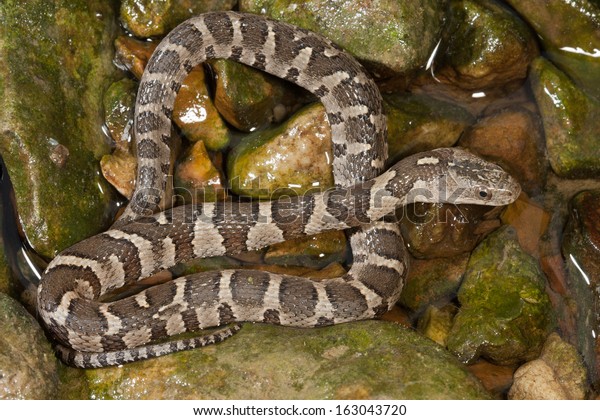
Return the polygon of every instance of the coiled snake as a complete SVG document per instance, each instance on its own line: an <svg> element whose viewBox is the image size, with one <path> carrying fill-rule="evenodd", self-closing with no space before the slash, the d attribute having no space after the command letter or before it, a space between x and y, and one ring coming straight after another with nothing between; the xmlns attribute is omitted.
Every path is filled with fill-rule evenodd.
<svg viewBox="0 0 600 420"><path fill-rule="evenodd" d="M166 341L166 337L243 320L302 327L316 327L377 317L396 304L407 269L404 245L397 224L380 220L398 207L414 201L505 205L515 200L521 188L504 170L459 149L442 149L411 156L380 175L386 158L386 119L382 110L382 99L374 82L351 56L320 35L263 17L233 12L213 12L188 20L171 32L156 49L142 77L137 97L134 133L137 142L138 168L136 191L119 222L108 231L74 245L55 258L45 270L38 292L38 312L65 362L82 368L114 365L205 345L229 337L238 327L231 327L207 336ZM165 190L169 168L170 119L176 93L192 67L212 58L226 58L244 63L302 86L320 98L325 107L332 132L335 188L320 194L272 202L222 202L183 206L152 215ZM111 291L136 282L177 263L194 258L230 254L260 248L295 237L335 229L347 229L354 262L346 275L323 281L251 270L231 270L201 273L176 279L114 302L101 302L101 297Z"/></svg>

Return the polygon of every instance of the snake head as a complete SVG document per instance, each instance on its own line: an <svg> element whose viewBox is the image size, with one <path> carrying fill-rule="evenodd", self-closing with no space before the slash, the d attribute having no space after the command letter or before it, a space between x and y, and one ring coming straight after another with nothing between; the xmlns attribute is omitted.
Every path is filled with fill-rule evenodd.
<svg viewBox="0 0 600 420"><path fill-rule="evenodd" d="M455 204L473 204L495 206L502 206L514 202L520 194L521 188L517 181L501 167L485 160L465 150L457 148L442 148L413 155L406 159L402 163L404 173L408 171L412 172L412 186L407 195L407 202L421 202L438 203L443 202Z"/></svg>
<svg viewBox="0 0 600 420"><path fill-rule="evenodd" d="M448 161L448 173L457 187L457 194L454 204L474 204L494 206L500 206L507 205L515 201L521 193L521 186L509 173L499 166L462 149L454 148L452 152L452 157Z"/></svg>

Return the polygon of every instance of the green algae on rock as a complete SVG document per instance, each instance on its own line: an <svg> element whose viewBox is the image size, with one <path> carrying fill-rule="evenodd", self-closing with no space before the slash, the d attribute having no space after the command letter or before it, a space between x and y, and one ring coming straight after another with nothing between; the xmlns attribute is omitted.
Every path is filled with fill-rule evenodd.
<svg viewBox="0 0 600 420"><path fill-rule="evenodd" d="M188 0L123 0L121 4L120 16L124 26L135 35L141 38L145 38L163 35L167 33L177 25L187 19L199 14L210 11L225 10L230 10L237 2L237 0L204 0L200 1Z"/></svg>
<svg viewBox="0 0 600 420"><path fill-rule="evenodd" d="M600 4L594 0L577 0L573 1L563 0L506 0L536 31L545 50L544 54L556 65L578 84L586 92L600 100L600 56L598 52L600 48Z"/></svg>
<svg viewBox="0 0 600 420"><path fill-rule="evenodd" d="M282 121L286 117L297 95L292 95L291 85L284 81L273 76L240 63L229 60L215 60L210 62L215 74L216 81L214 102L217 109L224 119L240 131L251 132L257 129L267 127L270 123Z"/></svg>
<svg viewBox="0 0 600 420"><path fill-rule="evenodd" d="M400 298L399 303L416 312L420 312L427 307L434 304L443 304L448 303L455 297L467 265L470 254L466 253L453 258L415 259L411 262L409 271Z"/></svg>
<svg viewBox="0 0 600 420"><path fill-rule="evenodd" d="M465 129L475 121L469 112L459 106L424 95L393 94L384 96L384 105L387 118L388 135L389 163L393 163L412 154L441 147L451 147L456 143Z"/></svg>
<svg viewBox="0 0 600 420"><path fill-rule="evenodd" d="M245 324L241 332L221 344L127 365L122 367L91 370L86 371L90 385L92 399L103 399L297 399L485 399L489 397L478 381L441 347L411 330L390 322L378 321L365 321L315 329L299 329L257 324Z"/></svg>
<svg viewBox="0 0 600 420"><path fill-rule="evenodd" d="M453 319L458 309L453 305L449 304L441 308L430 306L425 310L425 312L419 319L417 327L418 331L435 342L442 346L446 346L447 339L453 323Z"/></svg>
<svg viewBox="0 0 600 420"><path fill-rule="evenodd" d="M0 292L0 399L47 399L57 397L59 390L58 364L51 347L37 321L16 301Z"/></svg>
<svg viewBox="0 0 600 420"><path fill-rule="evenodd" d="M521 366L514 374L514 382L508 394L508 398L517 400L564 399L585 399L588 392L587 373L580 356L575 348L561 339L558 334L552 333L545 342L540 357Z"/></svg>
<svg viewBox="0 0 600 420"><path fill-rule="evenodd" d="M433 0L421 0L405 1L383 0L375 2L360 2L345 0L319 0L303 2L288 0L279 1L267 0L241 0L239 6L241 11L267 15L272 18L288 22L324 35L348 51L366 66L377 77L387 77L409 74L425 66L439 39L445 12L445 1Z"/></svg>
<svg viewBox="0 0 600 420"><path fill-rule="evenodd" d="M533 34L522 20L499 3L489 0L450 0L450 20L440 54L442 67L436 71L436 77L466 90L486 90L496 88L517 88L526 78L529 64L539 53Z"/></svg>
<svg viewBox="0 0 600 420"><path fill-rule="evenodd" d="M274 264L288 266L300 266L312 268L322 268L334 262L345 262L347 247L346 237L343 231L331 231L320 234L306 237L302 237L270 246L267 251L264 258L267 264Z"/></svg>
<svg viewBox="0 0 600 420"><path fill-rule="evenodd" d="M234 194L258 198L274 199L286 195L300 195L312 191L323 190L333 186L333 176L330 163L332 158L331 132L323 105L318 103L301 109L282 125L278 127L250 134L231 150L228 159L228 177L231 189Z"/></svg>
<svg viewBox="0 0 600 420"><path fill-rule="evenodd" d="M103 1L63 0L7 0L0 3L0 59L3 64L0 70L0 124L2 128L0 136L0 151L14 187L17 207L27 240L38 253L46 257L52 257L59 251L80 240L96 233L107 225L111 217L109 187L100 174L97 159L109 151L109 143L102 131L102 95L112 80L116 71L112 64L112 41L117 30L111 4Z"/></svg>
<svg viewBox="0 0 600 420"><path fill-rule="evenodd" d="M129 152L131 143L131 135L133 124L134 108L138 84L134 81L128 78L124 78L111 84L104 95L103 103L105 116L105 123L112 137L116 144L116 148L123 151Z"/></svg>
<svg viewBox="0 0 600 420"><path fill-rule="evenodd" d="M598 147L598 138L600 138L600 101L588 95L575 85L569 77L544 58L538 58L532 62L530 77L532 89L542 117L546 139L546 143L550 164L555 173L562 177L571 178L600 177L600 147Z"/></svg>
<svg viewBox="0 0 600 420"><path fill-rule="evenodd" d="M472 253L458 296L461 307L456 317L448 338L448 349L464 362L473 362L480 356L495 363L507 365L529 360L537 357L546 338L554 326L554 321L550 300L545 290L545 278L536 260L524 252L518 242L514 229L510 227L503 227L485 239Z"/></svg>
<svg viewBox="0 0 600 420"><path fill-rule="evenodd" d="M578 348L582 354L590 372L592 382L596 385L600 384L600 361L594 350L600 343L597 332L600 328L600 314L597 310L600 306L600 238L600 190L591 190L578 193L571 201L569 218L563 235L562 252L566 262L568 280L574 301L577 302L577 328L576 332Z"/></svg>

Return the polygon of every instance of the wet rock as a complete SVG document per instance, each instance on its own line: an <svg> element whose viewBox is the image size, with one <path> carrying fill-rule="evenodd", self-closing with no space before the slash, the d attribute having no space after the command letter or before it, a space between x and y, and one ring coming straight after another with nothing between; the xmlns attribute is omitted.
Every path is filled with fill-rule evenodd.
<svg viewBox="0 0 600 420"><path fill-rule="evenodd" d="M410 73L420 68L424 67L438 41L444 18L445 2L425 0L399 2L386 0L375 3L365 2L351 2L344 0L320 0L307 2L258 0L240 0L240 10L260 14L264 14L275 19L285 21L322 34L347 50L361 61L378 77L386 77Z"/></svg>
<svg viewBox="0 0 600 420"><path fill-rule="evenodd" d="M440 68L436 72L436 79L468 91L503 89L504 90L513 90L522 84L526 77L529 64L539 53L534 36L525 23L505 7L497 2L489 0L451 0L450 18L440 56Z"/></svg>
<svg viewBox="0 0 600 420"><path fill-rule="evenodd" d="M117 148L113 154L103 156L100 163L102 174L107 181L122 195L129 200L132 197L135 186L137 163L137 158L128 152Z"/></svg>
<svg viewBox="0 0 600 420"><path fill-rule="evenodd" d="M343 231L333 231L307 237L303 237L270 246L265 256L265 262L269 264L303 266L303 267L322 268L334 262L344 262L347 248L346 237Z"/></svg>
<svg viewBox="0 0 600 420"><path fill-rule="evenodd" d="M202 141L207 149L215 151L223 149L228 146L230 139L229 131L225 123L219 114L209 95L205 79L205 73L202 66L198 66L192 70L188 76L184 80L176 98L173 110L173 120L178 126L185 137L192 142Z"/></svg>
<svg viewBox="0 0 600 420"><path fill-rule="evenodd" d="M600 100L600 56L598 56L598 47L600 43L600 5L595 0L579 0L575 1L555 0L530 0L526 1L512 0L506 0L536 31L545 50L544 54L555 64L587 92Z"/></svg>
<svg viewBox="0 0 600 420"><path fill-rule="evenodd" d="M547 336L554 326L553 314L549 298L545 290L545 278L536 260L524 252L518 243L514 229L505 227L486 238L472 253L458 296L461 307L456 317L448 339L448 349L464 362L472 362L481 356L497 364L508 365L537 357Z"/></svg>
<svg viewBox="0 0 600 420"><path fill-rule="evenodd" d="M449 332L452 326L454 316L456 315L457 309L454 305L447 305L441 308L433 306L428 307L423 315L419 320L417 328L422 334L445 348Z"/></svg>
<svg viewBox="0 0 600 420"><path fill-rule="evenodd" d="M484 360L480 360L472 365L467 366L467 369L477 377L487 391L496 399L506 399L506 394L513 382L513 375L516 367L512 366L503 366L495 365Z"/></svg>
<svg viewBox="0 0 600 420"><path fill-rule="evenodd" d="M259 198L277 198L283 195L297 195L312 191L333 187L333 177L330 165L330 160L332 155L331 132L323 106L319 103L305 107L299 111L279 127L251 134L245 138L230 152L228 160L228 177L231 189L235 194Z"/></svg>
<svg viewBox="0 0 600 420"><path fill-rule="evenodd" d="M215 93L215 106L226 121L241 131L250 132L260 128L264 128L272 122L282 121L288 114L292 108L296 95L292 95L292 88L287 82L245 65L229 60L215 60L210 64L214 71L216 80Z"/></svg>
<svg viewBox="0 0 600 420"><path fill-rule="evenodd" d="M141 79L144 69L153 52L158 44L156 41L143 41L133 38L125 36L118 36L114 42L115 48L115 62L120 66L130 71L138 80Z"/></svg>
<svg viewBox="0 0 600 420"><path fill-rule="evenodd" d="M389 162L395 162L412 154L441 147L451 147L456 143L466 127L474 122L471 114L459 106L424 95L415 95L396 94L384 96L384 104L387 117L388 133Z"/></svg>
<svg viewBox="0 0 600 420"><path fill-rule="evenodd" d="M600 329L600 314L598 310L600 303L600 228L598 222L600 218L600 190L592 190L579 193L572 199L569 217L563 236L562 251L566 263L569 287L574 300L577 304L576 329L577 345L582 354L590 372L591 381L596 385L599 381L600 361L595 349L600 341L596 338Z"/></svg>
<svg viewBox="0 0 600 420"><path fill-rule="evenodd" d="M528 198L522 193L519 198L513 203L508 206L501 217L503 223L511 225L515 230L521 247L530 255L535 257L540 255L540 246L544 236L547 232L551 217L548 211Z"/></svg>
<svg viewBox="0 0 600 420"><path fill-rule="evenodd" d="M138 86L136 82L128 78L124 78L112 84L105 93L103 102L105 117L105 123L109 131L112 138L116 144L116 149L129 153L130 149L133 124L134 109L137 90Z"/></svg>
<svg viewBox="0 0 600 420"><path fill-rule="evenodd" d="M181 0L123 0L121 4L120 16L125 27L135 35L141 38L163 35L167 33L177 25L187 19L202 13L210 11L223 10L229 10L233 8L237 2L236 0L205 0L201 1Z"/></svg>
<svg viewBox="0 0 600 420"><path fill-rule="evenodd" d="M553 333L547 339L539 358L523 365L514 373L514 382L508 394L509 399L517 400L530 399L585 399L587 392L587 373L580 356L575 348L562 340L558 334Z"/></svg>
<svg viewBox="0 0 600 420"><path fill-rule="evenodd" d="M3 26L0 42L0 78L2 82L0 151L14 186L17 206L27 240L39 254L49 257L70 245L103 229L111 219L109 187L98 172L96 159L109 151L110 145L103 133L102 94L111 83L115 70L112 64L112 41L117 30L110 4L102 1L64 0L43 1L30 0L26 1L5 1L0 4ZM60 159L56 159L56 150L61 148Z"/></svg>
<svg viewBox="0 0 600 420"><path fill-rule="evenodd" d="M143 399L205 399L303 399L350 398L384 399L489 398L480 384L450 355L442 348L412 331L392 323L381 321L367 321L316 329L299 329L247 323L240 333L221 344L116 368L90 370L86 371L90 383L92 398Z"/></svg>
<svg viewBox="0 0 600 420"><path fill-rule="evenodd" d="M551 166L555 173L561 177L574 178L596 177L600 176L600 149L596 140L600 135L600 102L584 93L562 72L547 60L543 58L539 58L533 61L531 68L531 86L542 117L546 139L547 150Z"/></svg>
<svg viewBox="0 0 600 420"><path fill-rule="evenodd" d="M485 206L415 203L404 208L400 224L402 234L412 255L418 258L428 259L454 257L473 250L479 241L490 232L501 225L497 217L500 212L500 208L490 208Z"/></svg>
<svg viewBox="0 0 600 420"><path fill-rule="evenodd" d="M221 177L220 171L214 165L202 141L198 141L192 145L188 151L183 155L175 169L174 179L176 195L182 197L185 203L193 203L209 201L213 201L224 198L226 194Z"/></svg>
<svg viewBox="0 0 600 420"><path fill-rule="evenodd" d="M416 312L419 312L428 306L435 304L444 304L449 302L455 297L467 265L469 254L463 254L453 258L436 258L424 260L420 259L414 259L411 263L406 282L401 294L399 302L403 305Z"/></svg>
<svg viewBox="0 0 600 420"><path fill-rule="evenodd" d="M487 160L497 163L514 176L519 182L524 190L530 194L539 192L544 184L547 168L545 156L545 147L541 122L538 116L524 108L518 106L503 109L481 119L461 138L459 145L479 155Z"/></svg>
<svg viewBox="0 0 600 420"><path fill-rule="evenodd" d="M51 347L38 323L19 303L3 293L0 293L0 399L49 399L57 396L59 388L58 364Z"/></svg>

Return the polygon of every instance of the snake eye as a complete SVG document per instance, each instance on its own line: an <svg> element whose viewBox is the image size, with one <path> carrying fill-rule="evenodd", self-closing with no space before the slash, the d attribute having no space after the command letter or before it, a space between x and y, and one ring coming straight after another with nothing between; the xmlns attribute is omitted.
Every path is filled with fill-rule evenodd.
<svg viewBox="0 0 600 420"><path fill-rule="evenodd" d="M485 187L481 187L479 190L478 194L480 198L486 201L490 200L492 197L492 192L486 188Z"/></svg>

